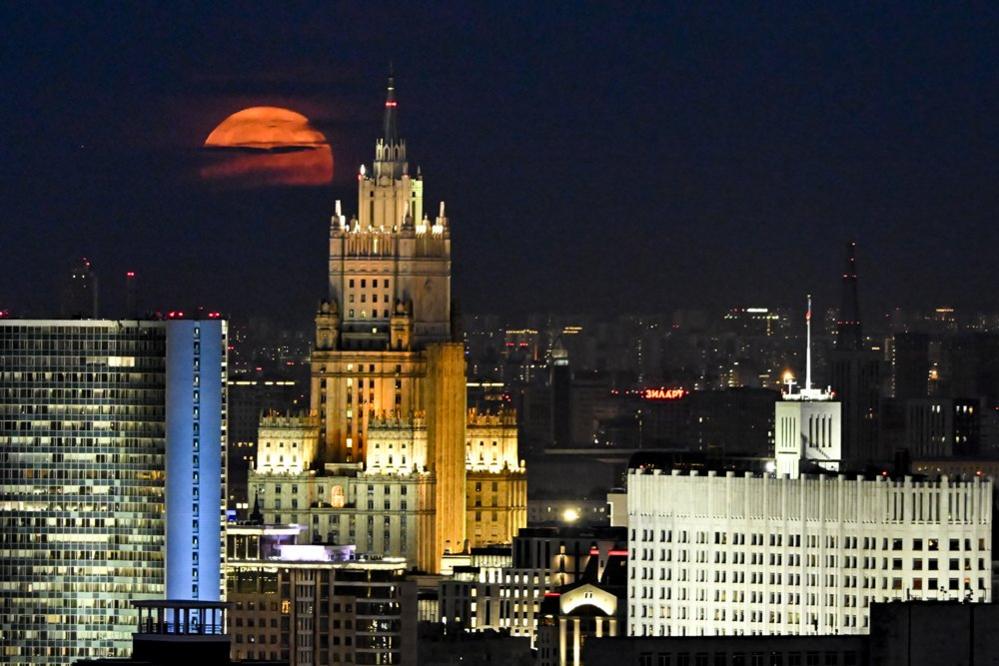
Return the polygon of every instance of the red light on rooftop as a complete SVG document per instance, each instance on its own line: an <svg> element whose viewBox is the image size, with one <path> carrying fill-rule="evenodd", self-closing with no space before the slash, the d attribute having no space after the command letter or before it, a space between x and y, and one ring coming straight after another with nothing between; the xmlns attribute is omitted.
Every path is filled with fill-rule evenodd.
<svg viewBox="0 0 999 666"><path fill-rule="evenodd" d="M397 102L393 100L390 100L386 101L385 106L388 108L393 108L397 107Z"/></svg>
<svg viewBox="0 0 999 666"><path fill-rule="evenodd" d="M130 279L136 277L136 273L133 271L129 271L127 272L126 273L126 277Z"/></svg>

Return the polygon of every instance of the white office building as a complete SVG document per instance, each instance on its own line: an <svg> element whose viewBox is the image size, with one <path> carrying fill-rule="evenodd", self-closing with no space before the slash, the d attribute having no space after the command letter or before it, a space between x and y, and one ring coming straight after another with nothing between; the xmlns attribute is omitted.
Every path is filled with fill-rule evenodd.
<svg viewBox="0 0 999 666"><path fill-rule="evenodd" d="M931 481L901 478L803 474L794 480L785 476L668 471L649 465L630 471L628 481L629 568L628 595L628 634L638 636L851 634L867 632L870 603L911 599L955 599L990 602L992 481L979 478L965 482L944 477Z"/></svg>

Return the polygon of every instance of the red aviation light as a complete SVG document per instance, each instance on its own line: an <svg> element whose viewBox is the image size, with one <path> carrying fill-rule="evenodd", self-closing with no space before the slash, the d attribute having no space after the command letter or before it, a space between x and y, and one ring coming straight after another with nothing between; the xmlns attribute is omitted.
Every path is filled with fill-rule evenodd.
<svg viewBox="0 0 999 666"><path fill-rule="evenodd" d="M386 108L393 108L397 107L397 102L393 100L387 100L385 104Z"/></svg>

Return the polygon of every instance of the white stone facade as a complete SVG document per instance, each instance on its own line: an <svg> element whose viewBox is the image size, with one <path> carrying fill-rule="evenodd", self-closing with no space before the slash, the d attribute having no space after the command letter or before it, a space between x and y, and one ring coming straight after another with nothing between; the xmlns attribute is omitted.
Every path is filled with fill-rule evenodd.
<svg viewBox="0 0 999 666"><path fill-rule="evenodd" d="M842 456L841 403L829 400L784 400L775 404L775 453L776 471L778 475L788 475L795 479L798 475L801 461L818 465L830 471L838 471Z"/></svg>
<svg viewBox="0 0 999 666"><path fill-rule="evenodd" d="M628 605L629 635L640 636L853 634L867 632L869 603L914 598L990 601L992 481L988 480L958 481L943 477L936 481L836 476L781 477L668 471L632 469L628 478L629 564Z"/></svg>

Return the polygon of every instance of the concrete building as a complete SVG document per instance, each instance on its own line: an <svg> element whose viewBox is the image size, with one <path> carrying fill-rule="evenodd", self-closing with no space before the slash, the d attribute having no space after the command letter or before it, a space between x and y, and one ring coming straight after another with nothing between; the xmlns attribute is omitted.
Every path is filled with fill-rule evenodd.
<svg viewBox="0 0 999 666"><path fill-rule="evenodd" d="M227 538L227 598L230 604L228 632L231 636L233 660L283 660L291 666L324 666L328 664L416 664L417 585L405 577L406 561L400 558L359 558L355 547L297 544L298 526L243 525L231 526Z"/></svg>
<svg viewBox="0 0 999 666"><path fill-rule="evenodd" d="M913 478L807 475L794 479L764 475L707 472L687 474L647 465L630 471L628 482L628 528L630 533L629 632L636 636L852 634L867 632L871 603L907 599L991 601L992 481L955 481L945 476L935 481Z"/></svg>
<svg viewBox="0 0 999 666"><path fill-rule="evenodd" d="M422 174L410 172L405 141L398 136L394 80L390 78L385 102L383 135L376 143L372 170L362 167L358 175L358 214L348 221L337 202L329 231L328 296L317 313L315 346L312 353L311 410L318 417L318 445L314 458L303 461L302 470L277 470L259 465L248 481L250 497L258 496L267 518L280 523L289 507L294 518L308 526L308 540L322 540L322 534L338 534L337 542L357 542L362 549L377 555L405 557L410 565L427 572L440 572L442 555L466 552L470 545L509 541L526 520L526 478L516 450L516 420L505 414L490 416L467 410L464 346L452 323L450 226L442 203L433 221L424 212Z"/></svg>
<svg viewBox="0 0 999 666"><path fill-rule="evenodd" d="M219 320L197 321L0 320L0 598L0 631L4 664L61 664L74 659L126 656L138 614L130 602L143 599L219 600L221 582L221 529L225 482L225 428L226 322Z"/></svg>

